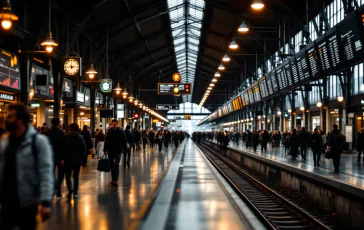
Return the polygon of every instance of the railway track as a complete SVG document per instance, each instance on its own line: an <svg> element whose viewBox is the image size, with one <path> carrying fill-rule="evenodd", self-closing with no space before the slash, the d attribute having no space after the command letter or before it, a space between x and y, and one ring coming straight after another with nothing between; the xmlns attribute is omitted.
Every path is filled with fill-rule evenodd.
<svg viewBox="0 0 364 230"><path fill-rule="evenodd" d="M331 227L326 225L325 222L317 218L300 207L285 198L252 176L240 166L220 153L216 153L216 150L203 143L198 145L203 153L233 187L258 216L268 229L323 229L332 229Z"/></svg>

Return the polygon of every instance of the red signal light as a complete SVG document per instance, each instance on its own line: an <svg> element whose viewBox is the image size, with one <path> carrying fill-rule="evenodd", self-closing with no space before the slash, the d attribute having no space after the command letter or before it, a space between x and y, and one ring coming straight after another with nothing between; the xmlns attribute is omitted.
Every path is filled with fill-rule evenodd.
<svg viewBox="0 0 364 230"><path fill-rule="evenodd" d="M137 119L139 115L136 113L134 114L134 118L136 118Z"/></svg>
<svg viewBox="0 0 364 230"><path fill-rule="evenodd" d="M185 88L188 89L189 87L188 83L187 85L186 83Z"/></svg>

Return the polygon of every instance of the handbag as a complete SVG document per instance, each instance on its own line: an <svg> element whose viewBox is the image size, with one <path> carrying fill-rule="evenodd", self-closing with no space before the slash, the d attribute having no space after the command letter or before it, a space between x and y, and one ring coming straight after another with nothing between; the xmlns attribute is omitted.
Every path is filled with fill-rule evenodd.
<svg viewBox="0 0 364 230"><path fill-rule="evenodd" d="M325 152L324 157L328 159L331 159L332 157L331 147L327 147Z"/></svg>
<svg viewBox="0 0 364 230"><path fill-rule="evenodd" d="M110 166L108 158L109 157L105 154L106 155L103 155L101 159L98 162L97 170L103 172L110 172Z"/></svg>

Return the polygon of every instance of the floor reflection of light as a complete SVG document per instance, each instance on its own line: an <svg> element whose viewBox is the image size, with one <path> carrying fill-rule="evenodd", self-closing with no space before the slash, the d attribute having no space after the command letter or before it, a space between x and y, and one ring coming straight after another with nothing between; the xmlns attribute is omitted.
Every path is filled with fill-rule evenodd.
<svg viewBox="0 0 364 230"><path fill-rule="evenodd" d="M89 215L90 208L89 205L85 204L84 209L85 216L88 217Z"/></svg>

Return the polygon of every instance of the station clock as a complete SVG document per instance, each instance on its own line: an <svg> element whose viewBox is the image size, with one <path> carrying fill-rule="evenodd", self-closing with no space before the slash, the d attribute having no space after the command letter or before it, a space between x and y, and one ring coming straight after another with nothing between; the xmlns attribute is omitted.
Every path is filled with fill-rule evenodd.
<svg viewBox="0 0 364 230"><path fill-rule="evenodd" d="M64 57L62 58L62 62L63 76L73 78L82 76L82 61L80 57L74 56L70 56L68 57Z"/></svg>

